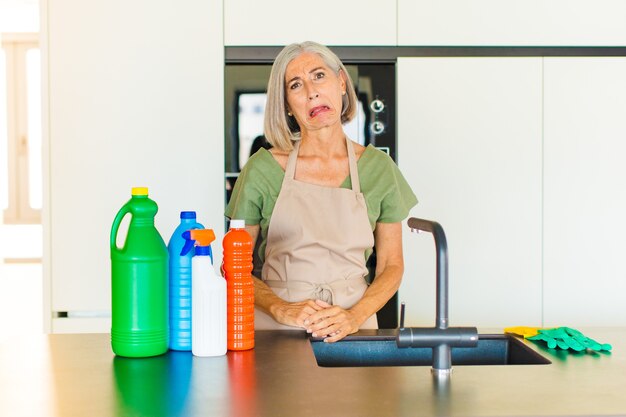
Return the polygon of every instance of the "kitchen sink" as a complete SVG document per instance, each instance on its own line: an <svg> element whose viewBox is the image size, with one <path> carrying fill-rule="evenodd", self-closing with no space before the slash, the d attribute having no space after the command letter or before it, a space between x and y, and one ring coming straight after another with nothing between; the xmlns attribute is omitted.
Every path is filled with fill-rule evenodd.
<svg viewBox="0 0 626 417"><path fill-rule="evenodd" d="M352 335L334 343L325 343L322 338L311 338L311 345L319 367L364 367L387 366L431 366L433 362L432 348L398 348L396 342L396 336L392 334L378 335ZM477 346L470 348L453 347L451 355L452 365L533 365L550 364L551 362L516 338L505 334L481 334Z"/></svg>

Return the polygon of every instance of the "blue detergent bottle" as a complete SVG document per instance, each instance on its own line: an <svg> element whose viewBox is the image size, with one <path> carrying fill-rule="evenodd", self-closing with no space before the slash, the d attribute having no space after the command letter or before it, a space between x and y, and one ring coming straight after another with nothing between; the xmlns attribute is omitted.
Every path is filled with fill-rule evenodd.
<svg viewBox="0 0 626 417"><path fill-rule="evenodd" d="M181 221L172 235L168 244L169 260L169 306L170 328L169 349L180 351L191 351L192 345L192 321L192 259L194 254L193 250L182 256L181 253L186 241L182 233L194 229L204 229L204 226L196 221L196 211L181 211L180 216Z"/></svg>

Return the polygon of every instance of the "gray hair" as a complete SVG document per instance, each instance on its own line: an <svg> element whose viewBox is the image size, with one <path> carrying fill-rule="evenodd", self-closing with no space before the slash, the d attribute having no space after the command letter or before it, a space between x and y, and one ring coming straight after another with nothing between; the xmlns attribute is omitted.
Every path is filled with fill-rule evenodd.
<svg viewBox="0 0 626 417"><path fill-rule="evenodd" d="M272 146L285 151L290 151L293 147L293 141L300 139L300 129L295 120L287 116L287 104L285 91L286 87L285 76L287 67L292 60L304 53L314 53L320 56L328 67L338 76L341 70L345 74L346 88L346 94L342 96L341 124L347 123L355 117L358 102L353 83L345 67L337 55L325 46L311 41L296 43L285 46L275 59L270 75L267 91L267 100L265 109L264 130L265 137Z"/></svg>

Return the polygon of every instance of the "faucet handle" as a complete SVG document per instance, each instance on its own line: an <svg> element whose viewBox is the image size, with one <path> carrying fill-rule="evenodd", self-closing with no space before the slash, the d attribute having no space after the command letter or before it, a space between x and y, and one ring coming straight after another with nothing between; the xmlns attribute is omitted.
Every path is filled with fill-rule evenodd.
<svg viewBox="0 0 626 417"><path fill-rule="evenodd" d="M404 328L405 312L405 302L401 302L400 313L400 328Z"/></svg>

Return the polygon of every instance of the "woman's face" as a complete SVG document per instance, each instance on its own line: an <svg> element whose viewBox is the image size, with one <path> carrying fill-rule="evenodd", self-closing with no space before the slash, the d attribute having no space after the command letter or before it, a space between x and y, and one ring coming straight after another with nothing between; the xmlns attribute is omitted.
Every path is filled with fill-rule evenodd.
<svg viewBox="0 0 626 417"><path fill-rule="evenodd" d="M285 87L288 110L295 118L303 134L309 131L317 130L337 124L341 127L342 96L345 92L346 84L343 73L335 74L318 54L312 53L303 53L289 63L286 70L285 79Z"/></svg>

